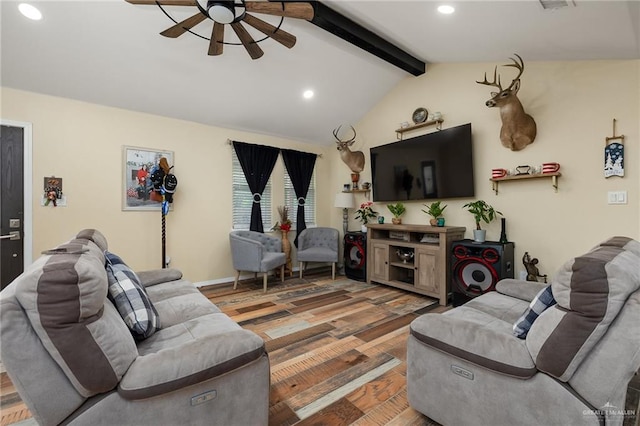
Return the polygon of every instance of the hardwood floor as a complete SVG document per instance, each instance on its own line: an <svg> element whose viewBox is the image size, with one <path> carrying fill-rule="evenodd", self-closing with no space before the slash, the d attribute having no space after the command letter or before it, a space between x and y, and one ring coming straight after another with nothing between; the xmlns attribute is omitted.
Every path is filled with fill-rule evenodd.
<svg viewBox="0 0 640 426"><path fill-rule="evenodd" d="M309 271L303 279L289 278L284 283L270 278L267 294L262 292L262 279L243 281L234 291L232 283L201 288L202 293L240 325L257 333L265 340L271 364L270 425L437 425L408 406L406 392L406 343L409 322L424 312L441 312L449 308L439 307L435 299L384 286L366 284L339 276L333 282L327 269ZM2 372L1 426L8 425L31 417L9 380Z"/></svg>
<svg viewBox="0 0 640 426"><path fill-rule="evenodd" d="M406 395L406 344L409 322L426 311L439 312L447 309L438 306L435 299L384 286L366 284L340 276L334 281L324 272L310 273L304 279L290 278L283 284L270 283L268 294L263 294L259 280L239 284L235 292L231 286L218 286L202 289L203 294L240 325L257 333L265 340L271 364L270 425L432 425L436 424L409 407Z"/></svg>

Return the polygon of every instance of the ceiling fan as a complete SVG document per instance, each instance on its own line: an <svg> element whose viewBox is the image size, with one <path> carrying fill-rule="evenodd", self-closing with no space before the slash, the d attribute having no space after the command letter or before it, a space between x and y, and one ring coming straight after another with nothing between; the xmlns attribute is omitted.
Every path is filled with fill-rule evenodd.
<svg viewBox="0 0 640 426"><path fill-rule="evenodd" d="M288 48L292 48L296 42L296 37L280 28L283 17L312 20L314 16L314 10L311 4L304 2L293 2L285 1L279 2L232 0L227 1L195 0L125 0L131 4L148 5L157 5L164 11L163 6L189 6L198 8L197 13L160 33L161 35L175 39L207 19L211 19L214 22L207 55L219 55L223 54L224 38L224 26L229 24L252 59L259 59L264 53L257 42L249 33L242 22L265 34L266 38L271 38ZM277 27L246 12L277 16L281 17L280 23ZM173 18L165 12L173 21Z"/></svg>

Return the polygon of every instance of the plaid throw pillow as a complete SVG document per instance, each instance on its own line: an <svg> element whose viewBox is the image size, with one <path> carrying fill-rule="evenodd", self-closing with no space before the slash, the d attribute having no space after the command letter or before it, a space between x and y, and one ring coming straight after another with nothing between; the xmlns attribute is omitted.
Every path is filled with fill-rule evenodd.
<svg viewBox="0 0 640 426"><path fill-rule="evenodd" d="M159 317L137 275L124 263L120 257L105 250L106 268L108 280L108 297L114 304L136 340L142 340L151 336L154 332L160 328L160 324Z"/></svg>
<svg viewBox="0 0 640 426"><path fill-rule="evenodd" d="M551 289L551 284L543 289L535 296L530 305L516 322L513 326L513 331L515 336L522 339L526 338L527 334L535 320L548 308L557 303L553 296Z"/></svg>

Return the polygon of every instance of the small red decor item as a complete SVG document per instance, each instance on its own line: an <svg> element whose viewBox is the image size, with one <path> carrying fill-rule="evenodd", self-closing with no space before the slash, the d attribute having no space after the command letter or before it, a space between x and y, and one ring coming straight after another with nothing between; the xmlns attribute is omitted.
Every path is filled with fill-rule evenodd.
<svg viewBox="0 0 640 426"><path fill-rule="evenodd" d="M285 223L280 225L280 230L286 231L290 231L291 227L291 223Z"/></svg>
<svg viewBox="0 0 640 426"><path fill-rule="evenodd" d="M492 169L492 178L501 178L506 176L507 175L507 171L506 169L498 168L494 168L496 169Z"/></svg>
<svg viewBox="0 0 640 426"><path fill-rule="evenodd" d="M542 164L542 172L543 174L552 173L558 172L560 168L560 164L556 162L548 162Z"/></svg>

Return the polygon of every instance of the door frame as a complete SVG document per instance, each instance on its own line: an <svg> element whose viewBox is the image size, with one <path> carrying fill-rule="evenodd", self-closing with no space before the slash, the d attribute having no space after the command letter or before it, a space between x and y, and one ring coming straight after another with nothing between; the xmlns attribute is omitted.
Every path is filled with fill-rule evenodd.
<svg viewBox="0 0 640 426"><path fill-rule="evenodd" d="M32 231L33 227L33 181L32 177L33 173L32 162L33 153L32 138L32 123L4 119L0 118L0 125L19 127L23 129L23 147L24 151L23 156L24 160L23 164L24 186L24 204L23 208L24 212L23 237L23 270L27 268L32 262L33 240L33 235Z"/></svg>

